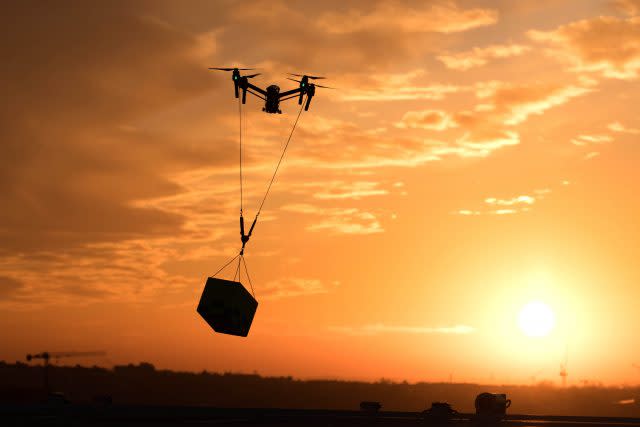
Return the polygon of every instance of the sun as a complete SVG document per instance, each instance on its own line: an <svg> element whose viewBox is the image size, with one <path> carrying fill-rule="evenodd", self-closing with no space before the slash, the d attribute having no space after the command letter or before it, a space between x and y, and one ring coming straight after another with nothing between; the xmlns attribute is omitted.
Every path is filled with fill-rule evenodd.
<svg viewBox="0 0 640 427"><path fill-rule="evenodd" d="M555 325L555 316L553 311L550 306L543 302L539 301L531 301L522 308L519 314L519 325L524 334L530 337L545 337L552 331Z"/></svg>

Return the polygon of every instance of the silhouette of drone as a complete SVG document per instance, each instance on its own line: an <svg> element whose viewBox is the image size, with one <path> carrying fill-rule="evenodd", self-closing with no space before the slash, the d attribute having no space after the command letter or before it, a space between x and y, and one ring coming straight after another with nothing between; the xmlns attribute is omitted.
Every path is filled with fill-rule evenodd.
<svg viewBox="0 0 640 427"><path fill-rule="evenodd" d="M234 68L210 67L209 70L232 71L232 80L234 84L234 89L235 97L239 99L239 89L242 89L242 103L246 104L246 96L247 92L265 101L262 111L273 114L281 114L282 112L279 107L280 102L297 97L299 106L302 104L304 95L307 96L304 108L307 111L314 95L316 87L331 89L333 88L309 82L309 80L325 79L325 77L287 73L292 76L300 77L300 80L289 78L288 79L299 83L299 87L295 89L290 90L280 93L280 87L274 84L269 86L265 90L249 82L250 79L260 75L260 73L245 75L241 75L240 71L255 70L251 68Z"/></svg>

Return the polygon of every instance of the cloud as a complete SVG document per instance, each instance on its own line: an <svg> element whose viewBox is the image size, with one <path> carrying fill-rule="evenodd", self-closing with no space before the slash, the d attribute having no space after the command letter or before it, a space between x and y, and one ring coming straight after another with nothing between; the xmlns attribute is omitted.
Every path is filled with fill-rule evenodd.
<svg viewBox="0 0 640 427"><path fill-rule="evenodd" d="M260 297L267 299L277 299L291 297L315 295L328 293L334 290L339 286L339 282L326 283L318 279L298 278L286 278L268 282L260 288Z"/></svg>
<svg viewBox="0 0 640 427"><path fill-rule="evenodd" d="M427 74L424 67L401 72L380 72L379 70L367 73L357 72L345 73L340 76L340 85L343 86L336 96L345 101L397 101L420 100L441 100L451 94L472 91L473 87L468 85L464 86L447 83L435 82Z"/></svg>
<svg viewBox="0 0 640 427"><path fill-rule="evenodd" d="M373 161L365 163L370 167L374 165L373 158L378 157L377 166L411 166L434 160L439 160L446 156L471 157L486 157L492 152L503 147L518 145L521 137L518 132L509 128L524 122L532 115L540 115L552 108L563 104L574 98L593 92L592 82L580 82L580 84L568 84L532 83L516 84L497 81L477 83L472 86L452 86L452 92L473 91L481 102L474 110L465 110L453 113L433 109L406 112L395 127L402 129L442 130L459 129L464 132L450 143L439 141L421 141L414 138L404 140L389 138L379 134L367 137L350 135L340 136L339 128L330 134L323 132L318 138L338 138L341 144L347 141L370 139L366 156ZM371 91L371 99L383 100L387 96L397 96L397 93L381 94ZM387 154L378 156L371 155L377 152L376 147L384 148ZM357 152L364 142L357 145L356 151L348 151L352 155ZM389 157L389 147L398 153ZM401 155L403 146L407 148L407 156ZM352 135L354 129L343 127ZM399 78L398 82L410 83ZM401 158L412 159L406 161Z"/></svg>
<svg viewBox="0 0 640 427"><path fill-rule="evenodd" d="M492 59L499 59L512 57L521 55L531 49L530 47L518 44L511 44L507 45L492 45L484 47L475 47L470 50L453 54L438 55L437 59L441 61L447 68L464 71L477 67L485 65Z"/></svg>
<svg viewBox="0 0 640 427"><path fill-rule="evenodd" d="M595 135L580 135L575 138L571 140L572 144L582 146L593 144L599 144L612 142L613 138L609 135L603 134L599 134Z"/></svg>
<svg viewBox="0 0 640 427"><path fill-rule="evenodd" d="M305 147L303 151L298 151L295 155L288 159L288 167L310 168L330 170L361 169L377 169L385 167L415 167L431 161L437 161L441 159L440 154L435 152L445 143L418 137L394 134L387 129L381 132L368 130L350 121L334 119L325 119L318 115L301 119L301 123L296 131L296 145Z"/></svg>
<svg viewBox="0 0 640 427"><path fill-rule="evenodd" d="M313 194L314 198L322 200L342 200L346 199L359 200L365 197L378 196L389 194L389 191L379 187L381 183L368 181L358 181L350 183L346 183L342 181L329 181L331 182L321 183L312 186L320 186L324 189Z"/></svg>
<svg viewBox="0 0 640 427"><path fill-rule="evenodd" d="M237 141L226 136L224 124L228 117L214 112L220 106L205 97L220 85L205 69L217 49L216 32L191 33L157 18L148 3L118 2L95 6L78 1L59 6L38 5L37 14L28 3L15 4L0 20L8 35L0 41L0 50L7 59L0 77L9 84L0 118L0 271L20 279L20 292L6 304L81 304L92 301L144 301L172 294L186 286L188 278L167 272L167 260L176 261L224 252L223 245L210 245L222 236L220 224L230 206L228 181L220 179L237 163ZM207 187L194 177L204 170L209 179ZM207 117L205 126L195 117Z"/></svg>
<svg viewBox="0 0 640 427"><path fill-rule="evenodd" d="M640 11L640 0L614 0L613 5L618 9L630 15L637 15Z"/></svg>
<svg viewBox="0 0 640 427"><path fill-rule="evenodd" d="M533 190L533 194L524 194L506 198L492 197L485 197L484 204L492 208L481 207L476 209L458 209L451 214L463 216L494 215L509 215L521 212L527 212L536 202L545 198L552 190L546 188Z"/></svg>
<svg viewBox="0 0 640 427"><path fill-rule="evenodd" d="M458 125L448 113L440 110L425 110L421 111L412 111L406 112L396 126L400 128L410 128L414 129L419 128L423 129L440 131L458 127Z"/></svg>
<svg viewBox="0 0 640 427"><path fill-rule="evenodd" d="M553 107L561 105L576 97L592 92L591 82L583 82L579 85L575 84L552 84L539 82L518 84L496 81L476 83L472 88L480 102L473 110L464 110L454 113L449 113L439 110L411 111L406 113L396 127L407 129L441 130L460 129L463 133L450 143L435 144L430 153L438 158L449 155L456 155L462 157L485 157L498 149L519 144L521 134L512 128L524 122L532 115L540 115Z"/></svg>
<svg viewBox="0 0 640 427"><path fill-rule="evenodd" d="M164 242L152 239L141 241L131 241L112 243L103 243L74 248L69 248L64 251L41 252L27 255L16 254L0 258L0 270L18 274L24 286L18 295L7 302L14 306L19 305L61 305L70 304L76 306L92 302L122 301L143 303L155 298L173 294L194 282L183 276L168 274L163 267L167 259L179 259L181 255L179 248L172 248Z"/></svg>
<svg viewBox="0 0 640 427"><path fill-rule="evenodd" d="M505 206L509 206L522 204L529 205L535 203L536 199L534 196L525 195L521 195L512 198L506 199L502 199L491 197L485 199L485 203L490 205Z"/></svg>
<svg viewBox="0 0 640 427"><path fill-rule="evenodd" d="M464 8L453 2L418 3L414 6L401 1L356 1L338 5L327 3L304 4L274 0L264 1L246 0L241 8L229 7L224 10L216 10L216 18L224 20L216 46L219 57L239 62L251 57L254 65L282 68L290 68L294 64L296 70L314 70L319 73L331 72L332 76L345 72L356 72L398 70L398 64L404 64L424 58L425 50L435 49L439 41L448 34L486 26L497 22L498 16L496 10L477 8ZM255 43L255 40L269 40L269 43Z"/></svg>
<svg viewBox="0 0 640 427"><path fill-rule="evenodd" d="M408 326L404 326L388 325L380 323L372 324L355 327L347 326L331 327L332 331L348 335L361 336L372 336L384 334L416 334L420 335L443 334L463 335L470 334L475 332L475 328L465 325L461 325L438 327Z"/></svg>
<svg viewBox="0 0 640 427"><path fill-rule="evenodd" d="M65 6L46 8L32 14L27 4L13 4L12 22L2 26L9 31L0 48L10 58L0 70L1 80L10 82L0 121L0 202L3 208L0 214L0 251L36 251L75 247L94 242L117 241L145 236L165 236L179 231L185 218L155 209L130 206L131 200L180 192L180 187L165 176L176 169L202 166L211 149L206 146L182 145L162 135L125 126L181 102L211 87L211 83L203 72L198 38L147 16L141 7L124 2L96 7L79 2Z"/></svg>
<svg viewBox="0 0 640 427"><path fill-rule="evenodd" d="M518 210L514 209L498 209L496 210L488 211L489 214L502 215L507 215L514 214L518 212Z"/></svg>
<svg viewBox="0 0 640 427"><path fill-rule="evenodd" d="M282 210L292 212L304 214L308 214L323 217L319 221L307 226L307 230L312 231L321 231L325 230L340 234L367 234L382 233L384 229L375 215L369 212L363 211L356 208L322 208L308 204L291 204L280 207Z"/></svg>
<svg viewBox="0 0 640 427"><path fill-rule="evenodd" d="M623 125L622 123L618 122L612 122L614 123L610 123L607 127L608 129L614 132L626 133L631 134L640 134L640 129L633 128L629 128Z"/></svg>
<svg viewBox="0 0 640 427"><path fill-rule="evenodd" d="M590 152L586 154L583 158L585 159L583 160L590 160L600 155L600 153L595 151L594 152Z"/></svg>
<svg viewBox="0 0 640 427"><path fill-rule="evenodd" d="M465 134L455 142L462 147L463 147L475 150L485 156L491 152L504 146L517 145L520 141L518 132L497 129L493 130L483 129L483 130L465 133Z"/></svg>
<svg viewBox="0 0 640 427"><path fill-rule="evenodd" d="M24 283L14 278L6 276L0 276L0 300L4 300L11 299L21 292L25 287Z"/></svg>
<svg viewBox="0 0 640 427"><path fill-rule="evenodd" d="M469 89L464 87L451 84L435 83L427 86L413 85L402 86L398 85L383 85L375 89L355 89L345 90L342 98L346 101L398 101L421 100L442 100L449 94L458 93Z"/></svg>
<svg viewBox="0 0 640 427"><path fill-rule="evenodd" d="M330 33L338 34L367 32L385 30L404 33L423 33L427 32L448 33L461 32L476 28L495 24L498 20L498 12L494 10L477 8L473 9L462 9L455 3L451 1L427 4L422 4L417 8L412 7L405 3L397 1L378 1L371 10L365 11L352 9L346 13L338 12L329 12L322 14L317 18L319 27Z"/></svg>
<svg viewBox="0 0 640 427"><path fill-rule="evenodd" d="M454 214L465 216L480 215L481 213L480 211L465 209L460 209L462 210L455 211Z"/></svg>
<svg viewBox="0 0 640 427"><path fill-rule="evenodd" d="M496 115L502 115L502 122L507 125L515 125L523 122L531 115L540 115L552 107L564 104L573 98L585 95L593 91L593 88L582 85L567 85L540 83L512 84L500 82L490 82L477 85L476 95L484 101L484 110Z"/></svg>
<svg viewBox="0 0 640 427"><path fill-rule="evenodd" d="M593 72L598 73L607 78L624 79L631 80L637 78L640 67L640 17L619 18L607 16L600 16L595 18L582 20L563 25L551 31L544 31L532 30L528 32L529 37L538 42L544 43L550 46L549 53L561 61L568 62L571 66L571 70L577 72Z"/></svg>

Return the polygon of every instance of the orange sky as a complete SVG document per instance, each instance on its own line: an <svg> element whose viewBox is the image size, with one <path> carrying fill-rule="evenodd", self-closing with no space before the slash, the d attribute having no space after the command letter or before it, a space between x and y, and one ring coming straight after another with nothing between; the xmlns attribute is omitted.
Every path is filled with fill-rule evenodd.
<svg viewBox="0 0 640 427"><path fill-rule="evenodd" d="M2 81L6 82L0 124L0 357L11 362L37 350L107 350L107 358L78 361L104 365L144 361L170 369L257 372L267 375L423 381L453 380L524 384L546 379L558 382L558 367L568 347L569 382L638 383L640 379L638 337L640 289L639 168L640 1L355 1L299 2L233 1L68 3L64 7L23 2L1 16ZM194 311L205 279L238 251L238 113L229 74L206 71L208 66L257 66L263 74L252 82L291 88L286 71L326 75L336 91L318 89L309 111L304 113L247 251L247 261L260 305L248 339L214 334ZM250 97L245 108L245 213L253 217L298 108L294 101L282 104L283 115L264 115L257 99ZM558 322L548 338L527 338L517 327L518 310L530 300L542 300L553 308Z"/></svg>

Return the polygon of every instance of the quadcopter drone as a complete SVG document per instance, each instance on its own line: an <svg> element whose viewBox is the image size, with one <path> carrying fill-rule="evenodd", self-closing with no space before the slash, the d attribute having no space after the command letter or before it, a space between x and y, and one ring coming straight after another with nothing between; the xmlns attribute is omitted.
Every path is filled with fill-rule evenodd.
<svg viewBox="0 0 640 427"><path fill-rule="evenodd" d="M265 101L262 111L273 114L281 114L282 112L279 107L280 102L297 97L299 106L302 104L304 95L307 95L306 102L304 108L307 112L317 87L332 89L332 88L309 82L309 80L325 79L325 77L304 75L287 73L292 76L300 77L300 80L289 78L288 79L299 83L299 87L288 91L280 92L280 87L276 85L270 85L265 90L249 82L250 79L260 75L259 73L248 75L241 75L240 71L254 70L250 68L232 68L210 67L209 70L231 71L234 84L235 97L239 99L239 89L242 89L242 104L246 104L246 96L247 92Z"/></svg>

